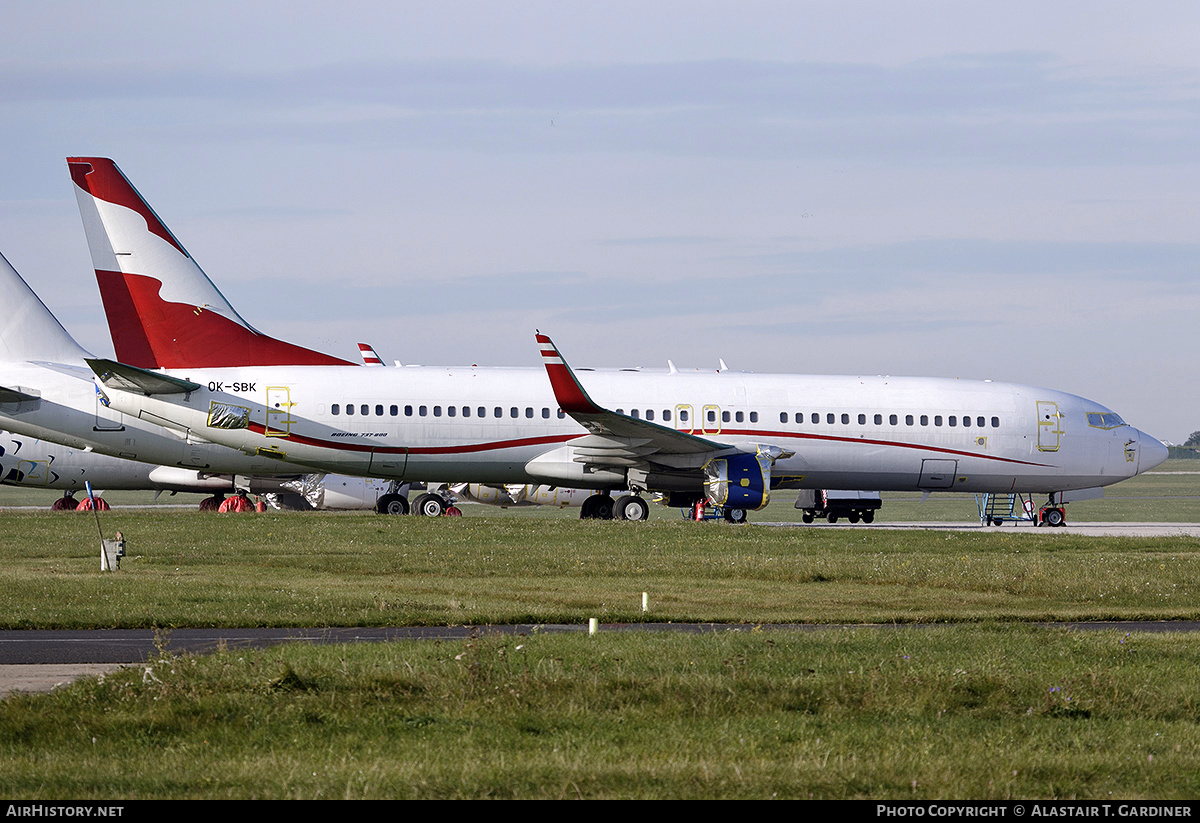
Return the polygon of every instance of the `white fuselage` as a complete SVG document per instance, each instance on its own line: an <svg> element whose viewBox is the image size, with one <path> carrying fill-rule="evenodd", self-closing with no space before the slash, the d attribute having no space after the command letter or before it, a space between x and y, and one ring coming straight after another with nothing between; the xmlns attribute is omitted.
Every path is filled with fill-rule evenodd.
<svg viewBox="0 0 1200 823"><path fill-rule="evenodd" d="M733 372L579 371L576 375L592 399L605 408L728 445L771 444L795 453L776 462L771 476L775 487L982 492L1053 492L1109 485L1165 460L1164 445L1124 423L1102 405L1067 393L1015 384L936 378L771 375ZM643 476L612 469L588 473L574 456L571 441L588 432L559 410L544 370L531 368L421 367L386 369L304 366L176 370L163 373L202 385L190 394L148 395L103 387L112 407L134 417L171 424L189 437L220 443L249 454L332 472L415 481L498 483L548 482L587 488L657 487ZM696 471L684 458L664 456L667 467Z"/></svg>

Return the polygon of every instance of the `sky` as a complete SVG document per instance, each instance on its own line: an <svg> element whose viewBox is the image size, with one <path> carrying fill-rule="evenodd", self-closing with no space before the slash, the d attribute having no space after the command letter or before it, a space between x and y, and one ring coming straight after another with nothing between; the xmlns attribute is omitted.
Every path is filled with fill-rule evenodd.
<svg viewBox="0 0 1200 823"><path fill-rule="evenodd" d="M1008 380L1085 395L1160 439L1180 443L1200 427L1200 383L1193 374L1200 318L1200 4L1189 2L705 2L223 2L0 2L0 249L80 343L101 357L113 352L64 158L77 155L110 156L245 319L267 334L353 360L366 341L388 362L539 366L534 329L548 333L574 366L716 367L759 372L921 375Z"/></svg>

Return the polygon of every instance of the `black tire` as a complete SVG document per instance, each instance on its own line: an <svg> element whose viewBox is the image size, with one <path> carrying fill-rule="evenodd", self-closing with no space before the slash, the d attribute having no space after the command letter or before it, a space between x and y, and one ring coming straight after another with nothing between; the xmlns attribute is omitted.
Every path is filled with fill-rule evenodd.
<svg viewBox="0 0 1200 823"><path fill-rule="evenodd" d="M851 511L848 515L848 519L851 524L857 524L860 519L860 514L856 511Z"/></svg>
<svg viewBox="0 0 1200 823"><path fill-rule="evenodd" d="M643 521L647 519L649 514L649 505L643 498L633 495L627 495L617 499L614 510L614 514L617 519L633 521Z"/></svg>
<svg viewBox="0 0 1200 823"><path fill-rule="evenodd" d="M413 513L422 516L434 517L441 516L446 511L446 503L440 496L426 493L418 497L412 507Z"/></svg>
<svg viewBox="0 0 1200 823"><path fill-rule="evenodd" d="M1056 508L1049 508L1045 514L1045 519L1048 525L1052 527L1059 527L1065 524L1065 516L1063 510Z"/></svg>
<svg viewBox="0 0 1200 823"><path fill-rule="evenodd" d="M599 493L588 497L584 502L581 508L581 519L589 519L612 520L614 513L614 501L607 493Z"/></svg>
<svg viewBox="0 0 1200 823"><path fill-rule="evenodd" d="M738 524L743 524L748 522L748 514L746 510L741 508L728 508L724 510L724 519L728 522Z"/></svg>
<svg viewBox="0 0 1200 823"><path fill-rule="evenodd" d="M863 522L867 524L871 524L874 520L875 515L873 511L868 510L862 514L862 518Z"/></svg>
<svg viewBox="0 0 1200 823"><path fill-rule="evenodd" d="M377 501L375 509L378 514L391 515L404 515L409 513L409 505L407 500L402 496L395 494L387 494L380 497Z"/></svg>
<svg viewBox="0 0 1200 823"><path fill-rule="evenodd" d="M831 524L837 523L838 518L837 514L829 513L826 519Z"/></svg>
<svg viewBox="0 0 1200 823"><path fill-rule="evenodd" d="M804 523L808 524L813 522L815 518L812 512L804 511L802 515L802 519Z"/></svg>

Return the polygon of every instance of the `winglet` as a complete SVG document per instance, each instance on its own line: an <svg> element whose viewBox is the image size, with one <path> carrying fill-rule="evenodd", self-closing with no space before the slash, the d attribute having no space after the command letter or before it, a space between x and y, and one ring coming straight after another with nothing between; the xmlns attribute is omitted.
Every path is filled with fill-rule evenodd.
<svg viewBox="0 0 1200 823"><path fill-rule="evenodd" d="M537 332L536 337L555 396L560 408L568 414L595 414L605 412L603 408L594 403L579 383L574 374L549 337Z"/></svg>
<svg viewBox="0 0 1200 823"><path fill-rule="evenodd" d="M366 343L358 343L359 352L365 366L383 366L384 363L375 351L372 346Z"/></svg>

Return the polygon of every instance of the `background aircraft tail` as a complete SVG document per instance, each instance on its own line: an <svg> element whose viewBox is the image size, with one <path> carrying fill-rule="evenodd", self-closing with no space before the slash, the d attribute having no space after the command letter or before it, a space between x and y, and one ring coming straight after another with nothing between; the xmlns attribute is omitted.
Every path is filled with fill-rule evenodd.
<svg viewBox="0 0 1200 823"><path fill-rule="evenodd" d="M277 365L354 365L347 361L275 339L252 328L236 311L109 158L79 157L67 159L118 361L148 369Z"/></svg>
<svg viewBox="0 0 1200 823"><path fill-rule="evenodd" d="M39 361L82 364L83 358L92 356L79 346L5 258L0 253L0 360L11 362L18 361Z"/></svg>

